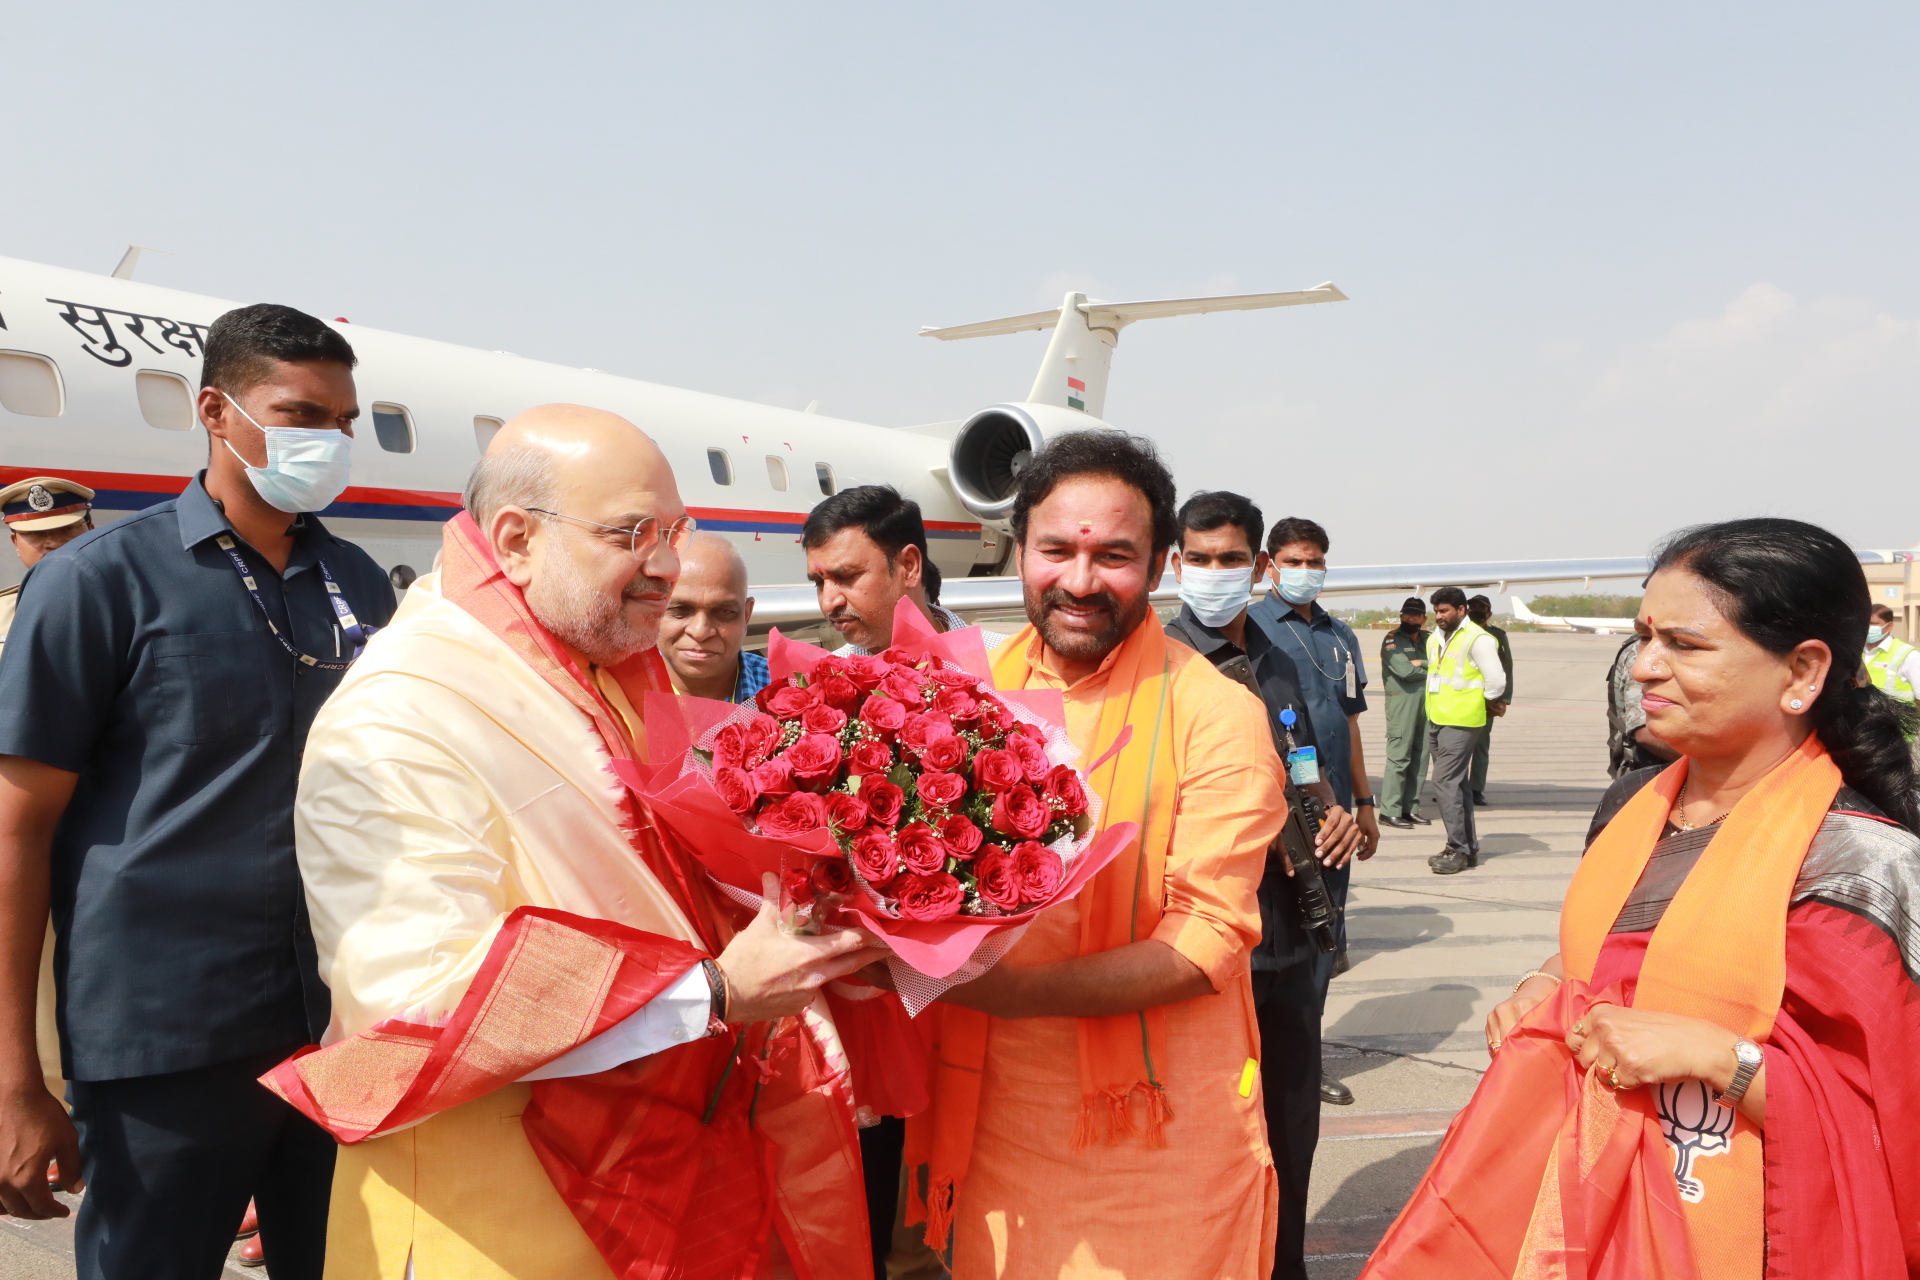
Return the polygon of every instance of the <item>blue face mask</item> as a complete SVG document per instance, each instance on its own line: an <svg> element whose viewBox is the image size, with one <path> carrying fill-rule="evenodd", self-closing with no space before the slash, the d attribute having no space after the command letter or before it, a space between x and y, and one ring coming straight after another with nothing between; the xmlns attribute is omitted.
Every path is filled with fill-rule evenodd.
<svg viewBox="0 0 1920 1280"><path fill-rule="evenodd" d="M1867 642L1868 646L1877 645L1886 637L1886 627L1879 625L1871 625L1867 632Z"/></svg>
<svg viewBox="0 0 1920 1280"><path fill-rule="evenodd" d="M275 508L290 514L320 511L336 500L348 485L351 461L351 438L338 430L262 426L226 392L222 393L235 410L263 432L267 457L265 467L255 467L227 443L229 450L244 464L248 477L262 499Z"/></svg>
<svg viewBox="0 0 1920 1280"><path fill-rule="evenodd" d="M1279 594L1290 603L1297 605L1309 604L1320 594L1327 575L1327 570L1283 567L1279 569Z"/></svg>

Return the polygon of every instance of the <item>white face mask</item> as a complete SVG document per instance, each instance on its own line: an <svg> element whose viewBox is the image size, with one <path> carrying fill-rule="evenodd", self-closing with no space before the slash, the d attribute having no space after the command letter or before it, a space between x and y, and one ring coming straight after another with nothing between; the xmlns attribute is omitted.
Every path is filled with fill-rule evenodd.
<svg viewBox="0 0 1920 1280"><path fill-rule="evenodd" d="M1886 627L1876 624L1869 627L1867 633L1867 642L1868 646L1878 645L1886 637Z"/></svg>
<svg viewBox="0 0 1920 1280"><path fill-rule="evenodd" d="M339 430L262 426L224 390L222 394L244 418L264 432L267 459L265 467L253 467L228 442L227 447L241 460L256 491L269 505L290 514L320 511L336 500L348 485L351 463L351 438Z"/></svg>
<svg viewBox="0 0 1920 1280"><path fill-rule="evenodd" d="M1182 600L1202 623L1210 627L1220 627L1231 621L1247 606L1251 592L1253 575L1251 566L1232 569L1209 569L1182 564L1179 582L1179 593Z"/></svg>

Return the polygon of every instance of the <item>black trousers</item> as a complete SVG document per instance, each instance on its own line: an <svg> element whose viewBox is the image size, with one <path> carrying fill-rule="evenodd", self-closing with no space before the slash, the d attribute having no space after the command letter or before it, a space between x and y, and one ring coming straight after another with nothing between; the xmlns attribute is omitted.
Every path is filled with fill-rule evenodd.
<svg viewBox="0 0 1920 1280"><path fill-rule="evenodd" d="M868 1210L875 1280L887 1280L886 1260L891 1247L892 1232L899 1205L900 1177L904 1146L905 1120L887 1115L875 1125L857 1131L862 1157L866 1201Z"/></svg>
<svg viewBox="0 0 1920 1280"><path fill-rule="evenodd" d="M301 1046L292 1046L194 1070L106 1082L72 1082L70 1088L87 1186L74 1230L78 1280L213 1280L220 1275L250 1196L256 1203L268 1268L275 1280L321 1280L335 1147L332 1137L259 1084L257 1078Z"/></svg>
<svg viewBox="0 0 1920 1280"><path fill-rule="evenodd" d="M1279 1214L1273 1280L1305 1280L1304 1247L1308 1189L1319 1131L1321 1063L1321 988L1316 976L1318 954L1295 922L1296 945L1282 948L1283 968L1254 970L1252 980L1261 1045L1261 1086L1270 1146L1279 1184Z"/></svg>

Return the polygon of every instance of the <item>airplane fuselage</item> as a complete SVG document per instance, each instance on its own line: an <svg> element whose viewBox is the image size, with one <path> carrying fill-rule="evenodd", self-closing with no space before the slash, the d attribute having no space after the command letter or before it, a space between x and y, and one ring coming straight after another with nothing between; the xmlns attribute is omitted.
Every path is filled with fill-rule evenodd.
<svg viewBox="0 0 1920 1280"><path fill-rule="evenodd" d="M797 532L822 495L860 483L889 482L922 505L934 560L949 578L1001 560L1003 536L967 512L943 481L947 440L341 323L361 362L356 374L361 410L354 447L353 486L321 515L335 532L356 542L402 580L431 569L442 524L460 509L460 492L486 441L501 422L536 404L567 400L610 410L629 418L658 442L674 468L683 501L702 526L725 534L741 549L755 583L799 583L806 575ZM236 303L114 278L0 257L0 485L34 474L64 475L96 489L96 521L115 519L178 493L205 461L208 442L191 409L208 325ZM18 581L23 572L12 556L0 557L0 586Z"/></svg>

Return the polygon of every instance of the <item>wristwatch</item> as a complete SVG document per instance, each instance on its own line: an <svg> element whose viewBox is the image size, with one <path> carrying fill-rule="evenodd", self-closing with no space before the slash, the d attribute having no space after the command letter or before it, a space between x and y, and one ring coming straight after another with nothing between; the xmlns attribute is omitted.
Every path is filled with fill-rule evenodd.
<svg viewBox="0 0 1920 1280"><path fill-rule="evenodd" d="M1714 1098L1719 1104L1731 1108L1735 1107L1741 1100L1764 1061L1764 1054L1758 1045L1743 1037L1737 1041L1734 1049L1737 1066L1729 1087Z"/></svg>
<svg viewBox="0 0 1920 1280"><path fill-rule="evenodd" d="M1362 807L1377 807L1377 797L1371 795L1354 798L1354 806L1356 809Z"/></svg>

